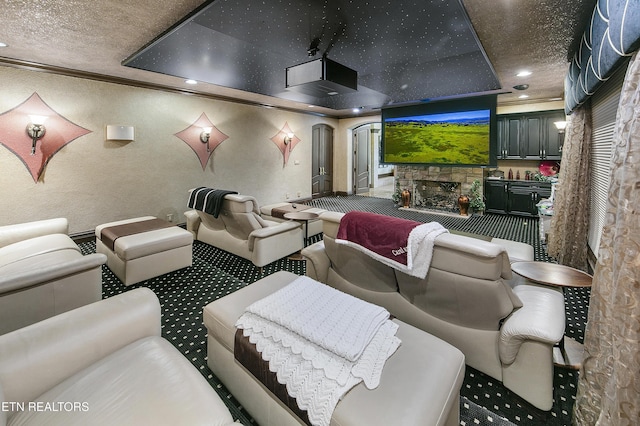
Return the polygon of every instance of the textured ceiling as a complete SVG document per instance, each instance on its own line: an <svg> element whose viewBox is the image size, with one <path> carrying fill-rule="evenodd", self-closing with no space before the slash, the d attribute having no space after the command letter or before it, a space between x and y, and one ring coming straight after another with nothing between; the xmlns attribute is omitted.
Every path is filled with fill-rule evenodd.
<svg viewBox="0 0 640 426"><path fill-rule="evenodd" d="M491 73L476 60L467 61L466 57L478 55L466 29L464 13L456 12L461 3L497 76L497 87L509 93L498 95L499 105L546 101L563 96L563 82L572 49L589 20L596 0L535 1L525 0L398 1L380 0L358 1L278 1L216 0L212 5L219 14L193 20L194 31L215 34L223 39L208 45L209 49L222 47L225 56L201 56L199 37L191 38L190 55L215 61L219 70L226 62L234 71L224 71L224 79L191 87L184 83L185 74L151 72L121 65L124 60L165 33L204 3L197 0L156 0L83 2L76 0L4 0L0 41L9 45L0 49L0 64L135 84L147 84L283 108L310 111L308 98L298 98L287 91L273 89L276 79L283 88L285 67L309 60L306 51L314 37L320 38L319 53L358 70L361 84L375 99L371 105L422 99L492 89ZM311 110L333 116L349 116L351 102L334 100ZM278 71L267 71L261 62L240 54L248 51L265 53ZM511 87L517 84L529 84L528 100L521 100ZM534 73L525 79L514 76L524 67ZM171 64L176 58L157 57ZM208 78L193 76L203 82ZM447 72L435 74L441 68Z"/></svg>

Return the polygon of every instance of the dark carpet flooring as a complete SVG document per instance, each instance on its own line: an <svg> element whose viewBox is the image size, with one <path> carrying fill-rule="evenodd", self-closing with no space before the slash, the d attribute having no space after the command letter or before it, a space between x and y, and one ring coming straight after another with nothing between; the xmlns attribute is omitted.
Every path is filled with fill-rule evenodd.
<svg viewBox="0 0 640 426"><path fill-rule="evenodd" d="M206 365L206 330L202 322L202 309L208 303L233 292L265 276L280 270L285 270L301 275L305 274L305 263L284 258L264 267L263 275L248 261L200 242L194 242L192 266L126 288L107 267L103 265L103 297L107 298L143 285L156 293L162 306L162 335L178 348L204 376L224 400L235 419L246 425L255 424L249 415ZM570 425L572 408L575 400L577 371L555 368L554 385L554 406L550 412L542 412L530 406L505 388L501 383L467 366L465 379L461 390L460 425ZM536 260L549 261L538 237L538 219L489 214L463 219L457 217L398 210L390 200L372 197L350 196L346 197L329 197L310 201L311 205L334 211L360 210L402 217L422 222L437 221L449 229L524 242L534 246ZM575 290L566 293L567 327L566 334L582 342L587 314L589 290ZM95 242L80 243L83 254L95 252ZM315 237L310 243L317 241L320 237Z"/></svg>

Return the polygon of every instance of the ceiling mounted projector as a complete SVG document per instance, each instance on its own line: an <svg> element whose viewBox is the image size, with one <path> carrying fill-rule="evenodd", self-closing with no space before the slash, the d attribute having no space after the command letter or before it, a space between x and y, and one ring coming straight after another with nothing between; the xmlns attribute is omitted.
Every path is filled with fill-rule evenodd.
<svg viewBox="0 0 640 426"><path fill-rule="evenodd" d="M286 68L286 88L292 90L319 98L354 92L357 91L357 80L358 76L356 71L327 58L323 56L322 58L314 60L290 67Z"/></svg>

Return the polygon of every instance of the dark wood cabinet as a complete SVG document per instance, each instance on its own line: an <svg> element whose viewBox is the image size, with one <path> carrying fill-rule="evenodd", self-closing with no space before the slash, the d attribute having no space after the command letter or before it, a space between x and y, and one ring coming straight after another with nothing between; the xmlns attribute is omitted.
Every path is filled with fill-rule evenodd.
<svg viewBox="0 0 640 426"><path fill-rule="evenodd" d="M518 215L537 216L538 214L537 204L541 199L550 197L551 193L551 184L547 182L529 181L512 181L509 185L509 213Z"/></svg>
<svg viewBox="0 0 640 426"><path fill-rule="evenodd" d="M542 143L542 136L543 132L541 128L543 119L538 116L529 116L524 118L523 123L523 129L525 133L524 137L522 140L522 149L521 147L522 158L529 159L542 159L542 151L540 147Z"/></svg>
<svg viewBox="0 0 640 426"><path fill-rule="evenodd" d="M517 159L521 158L521 150L520 152L522 134L522 130L523 123L519 117L503 116L498 116L498 138L499 154L498 158L503 159Z"/></svg>
<svg viewBox="0 0 640 426"><path fill-rule="evenodd" d="M499 159L539 159L560 160L565 134L558 131L554 123L566 120L563 110L557 110L533 113L498 115L498 131Z"/></svg>
<svg viewBox="0 0 640 426"><path fill-rule="evenodd" d="M538 216L538 211L536 205L542 199L550 197L551 193L551 183L547 182L531 181L497 180L486 179L485 186L486 212L531 216Z"/></svg>
<svg viewBox="0 0 640 426"><path fill-rule="evenodd" d="M507 200L508 202L508 185L507 181L501 180L493 180L487 179L484 186L485 194L485 208L487 212L500 213L507 213L508 209Z"/></svg>
<svg viewBox="0 0 640 426"><path fill-rule="evenodd" d="M556 127L555 122L566 120L564 112L561 112L544 117L541 127L543 132L542 135L542 158L550 160L560 160L562 155L562 149L564 142L564 136L565 138L564 129L561 133Z"/></svg>

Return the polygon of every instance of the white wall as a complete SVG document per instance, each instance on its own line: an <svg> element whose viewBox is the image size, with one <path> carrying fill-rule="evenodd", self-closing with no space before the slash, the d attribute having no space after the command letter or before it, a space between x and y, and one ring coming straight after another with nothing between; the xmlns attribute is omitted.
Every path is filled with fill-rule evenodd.
<svg viewBox="0 0 640 426"><path fill-rule="evenodd" d="M233 190L256 197L261 205L282 201L287 193L293 198L311 198L311 127L324 122L338 129L338 120L161 91L146 89L0 66L0 114L13 109L36 92L54 110L72 122L93 132L64 146L48 163L40 181L35 182L20 159L4 146L0 144L0 225L57 217L68 217L71 233L86 232L103 222L144 215L152 215L164 218L171 213L175 223L183 223L188 189L199 185ZM204 112L216 127L229 137L214 152L204 170L192 148L174 135L195 122ZM286 123L301 140L291 154L288 164L284 167L282 154L271 139ZM128 143L105 140L105 127L109 123L135 126L136 140Z"/></svg>

